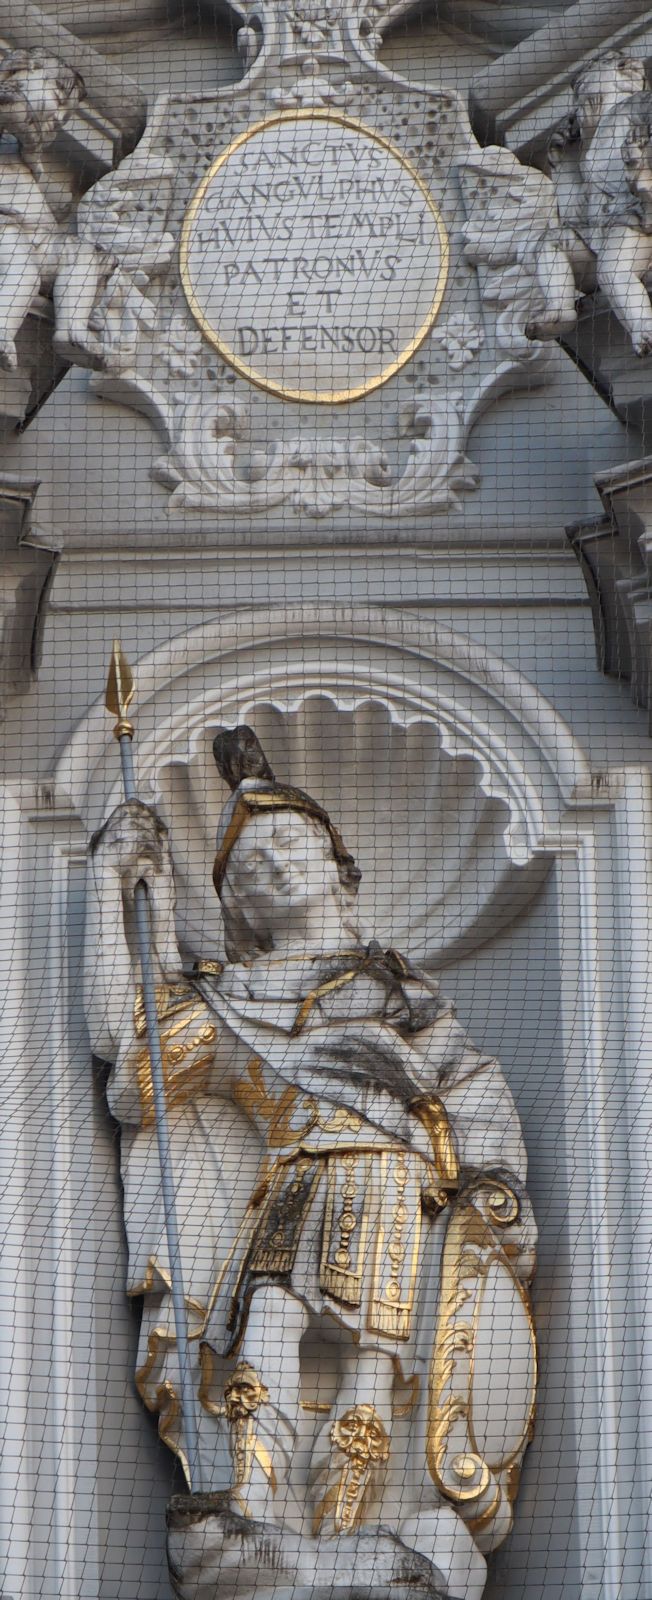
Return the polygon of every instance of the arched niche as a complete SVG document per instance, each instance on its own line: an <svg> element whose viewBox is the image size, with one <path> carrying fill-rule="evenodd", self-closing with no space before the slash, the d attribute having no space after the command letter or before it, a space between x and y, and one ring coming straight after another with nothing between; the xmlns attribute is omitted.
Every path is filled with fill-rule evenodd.
<svg viewBox="0 0 652 1600"><path fill-rule="evenodd" d="M486 1597L516 1600L539 1580L541 1548L563 1550L561 1582L579 1596L587 1571L609 1570L604 1600L621 1600L633 1555L628 1518L649 1506L649 1485L632 1445L631 1423L621 1434L618 1400L625 1384L649 1434L646 1363L638 1357L650 1311L638 1311L637 1261L649 1259L650 1020L648 951L652 942L652 814L649 773L591 772L563 721L526 680L465 637L390 608L344 610L323 608L233 613L186 633L135 664L136 773L141 794L164 808L173 828L184 936L190 950L218 938L213 899L208 895L215 820L222 796L210 755L211 729L249 716L281 774L322 792L371 879L373 932L401 942L406 953L452 964L443 982L477 1041L499 1054L521 1111L530 1159L530 1185L541 1232L536 1307L542 1362L539 1424L526 1464L514 1538L501 1554ZM11 1427L47 1441L37 1455L20 1458L19 1487L29 1509L53 1494L53 1547L29 1553L35 1573L46 1558L61 1595L131 1599L133 1561L162 1594L164 1510L170 1487L170 1463L144 1420L131 1380L134 1333L125 1304L123 1242L114 1135L93 1085L81 992L85 840L121 796L118 753L106 709L98 700L66 746L50 783L4 795L5 1027L3 1066L23 1200L6 1187L14 1236L21 1236ZM30 1387L30 1360L44 1356L29 1310L38 1291L36 1262L54 1331L43 1396ZM527 903L553 860L556 867L535 906ZM115 1579L115 1550L126 1578Z"/></svg>
<svg viewBox="0 0 652 1600"><path fill-rule="evenodd" d="M160 809L171 827L177 875L179 930L185 949L194 955L219 948L220 920L210 875L217 818L227 792L215 769L210 746L217 727L247 720L255 726L278 776L308 790L325 803L362 867L361 912L373 935L429 965L442 966L475 948L513 920L534 895L547 871L563 814L588 787L588 769L565 724L528 682L468 639L393 611L312 609L238 612L179 637L138 664L135 751L138 793ZM119 763L106 710L98 705L80 725L59 764L56 789L65 791L90 832L121 798Z"/></svg>

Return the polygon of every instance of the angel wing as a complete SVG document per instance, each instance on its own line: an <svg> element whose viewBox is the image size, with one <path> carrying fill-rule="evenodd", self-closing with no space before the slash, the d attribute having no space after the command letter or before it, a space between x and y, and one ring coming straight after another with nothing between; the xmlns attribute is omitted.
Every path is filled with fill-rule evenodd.
<svg viewBox="0 0 652 1600"><path fill-rule="evenodd" d="M142 273L147 278L168 264L174 248L173 236L165 231L171 201L174 172L173 162L162 151L158 119L153 122L135 151L88 190L79 204L77 220L78 235L113 258L129 274Z"/></svg>
<svg viewBox="0 0 652 1600"><path fill-rule="evenodd" d="M475 264L497 269L519 264L530 265L538 244L545 235L560 225L554 185L547 176L534 168L523 166L511 152L501 147L488 146L458 167L467 219L464 235L466 257Z"/></svg>

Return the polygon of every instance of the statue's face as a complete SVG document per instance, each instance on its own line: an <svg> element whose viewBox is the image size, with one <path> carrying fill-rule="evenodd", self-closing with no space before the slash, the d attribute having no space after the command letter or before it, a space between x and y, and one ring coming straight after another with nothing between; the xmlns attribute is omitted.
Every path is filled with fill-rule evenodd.
<svg viewBox="0 0 652 1600"><path fill-rule="evenodd" d="M240 1362L225 1385L225 1409L229 1422L236 1423L246 1420L257 1412L261 1404L269 1400L269 1391L261 1381L253 1368L246 1362Z"/></svg>
<svg viewBox="0 0 652 1600"><path fill-rule="evenodd" d="M11 99L7 98L2 107L2 122L4 127L20 136L27 126L28 109L38 118L43 142L49 141L63 124L71 108L71 101L58 80L56 72L48 65L34 65L12 74L9 83Z"/></svg>
<svg viewBox="0 0 652 1600"><path fill-rule="evenodd" d="M67 97L60 87L54 74L45 67L33 68L25 76L21 86L32 107L39 115L58 119L67 110Z"/></svg>
<svg viewBox="0 0 652 1600"><path fill-rule="evenodd" d="M247 824L229 855L227 874L231 889L246 910L249 922L273 928L275 917L284 922L291 911L309 910L324 903L331 890L333 864L326 839L308 825L300 814L290 811L279 811L253 817Z"/></svg>
<svg viewBox="0 0 652 1600"><path fill-rule="evenodd" d="M644 64L633 58L609 55L583 74L576 87L576 101L581 120L586 124L593 123L607 105L625 98L646 88L647 80Z"/></svg>

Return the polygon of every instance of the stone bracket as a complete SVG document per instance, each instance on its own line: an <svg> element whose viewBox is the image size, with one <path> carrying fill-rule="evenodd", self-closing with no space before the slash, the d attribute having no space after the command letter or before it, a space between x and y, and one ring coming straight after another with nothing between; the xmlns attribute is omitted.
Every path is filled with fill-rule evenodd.
<svg viewBox="0 0 652 1600"><path fill-rule="evenodd" d="M561 344L605 403L627 428L644 430L652 416L652 356L640 357L633 350L631 340L601 292L580 300L576 327L562 338Z"/></svg>
<svg viewBox="0 0 652 1600"><path fill-rule="evenodd" d="M591 603L599 668L605 674L630 683L633 702L652 713L652 674L650 669L652 638L652 456L611 469L595 479L604 507L604 516L569 526L567 534L584 574Z"/></svg>
<svg viewBox="0 0 652 1600"><path fill-rule="evenodd" d="M40 660L45 603L58 558L56 549L38 544L34 534L30 535L31 513L39 482L4 473L0 478L0 708L12 696L26 691L37 672Z"/></svg>

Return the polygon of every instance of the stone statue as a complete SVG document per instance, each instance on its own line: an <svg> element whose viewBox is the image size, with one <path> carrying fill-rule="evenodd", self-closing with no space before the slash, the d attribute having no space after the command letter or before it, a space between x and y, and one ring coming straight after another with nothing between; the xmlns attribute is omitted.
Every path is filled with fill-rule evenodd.
<svg viewBox="0 0 652 1600"><path fill-rule="evenodd" d="M172 191L173 162L159 151L153 150L151 138L147 130L135 151L121 162L118 168L102 177L82 198L77 209L77 235L87 248L99 253L105 265L99 295L90 323L97 332L102 353L101 368L110 372L125 373L132 369L140 331L155 329L157 307L145 291L170 265L176 242L165 226Z"/></svg>
<svg viewBox="0 0 652 1600"><path fill-rule="evenodd" d="M558 205L553 181L543 173L522 164L516 156L501 146L488 146L460 163L460 177L467 218L464 234L466 258L485 272L482 287L483 301L501 307L497 333L504 348L520 350L524 355L530 341L558 337L576 324L576 287L572 268L561 233Z"/></svg>
<svg viewBox="0 0 652 1600"><path fill-rule="evenodd" d="M488 297L507 305L514 300L514 270L527 268L538 289L538 304L530 297L524 313L524 332L529 339L557 338L573 329L576 321L577 296L600 289L631 339L635 353L643 357L652 350L652 308L645 278L652 270L652 92L648 89L644 63L624 54L610 53L584 71L575 82L573 111L556 130L547 153L551 176L524 165L503 147L488 147L460 167L467 210L466 254L475 264L488 268L494 279Z"/></svg>
<svg viewBox="0 0 652 1600"><path fill-rule="evenodd" d="M562 237L578 290L585 293L596 286L602 290L631 339L635 352L642 356L652 351L652 309L645 280L652 267L652 173L650 165L652 130L652 99L643 62L624 54L610 53L584 71L574 85L574 109L552 138L549 155L561 215Z"/></svg>
<svg viewBox="0 0 652 1600"><path fill-rule="evenodd" d="M9 51L0 62L0 129L17 140L17 150L0 147L0 368L16 371L18 360L15 339L38 291L53 289L57 345L81 350L88 345L88 319L94 303L99 274L98 254L72 238L50 208L43 189L42 153L84 97L85 89L80 75L60 60L39 49Z"/></svg>
<svg viewBox="0 0 652 1600"><path fill-rule="evenodd" d="M533 1415L536 1367L527 1285L533 1273L536 1231L526 1191L526 1158L517 1114L498 1062L475 1048L436 983L394 950L383 950L360 925L355 904L360 873L330 817L312 797L276 779L252 730L220 731L214 745L218 769L233 791L219 821L213 881L222 906L227 962L202 959L186 974L175 938L173 869L166 828L154 812L137 801L119 806L91 842L91 881L87 933L87 1010L94 1050L112 1063L108 1102L122 1129L122 1170L129 1251L128 1293L144 1296L137 1385L164 1438L183 1459L184 1444L145 1025L133 961L132 890L141 877L149 884L160 983L158 1001L205 1490L171 1502L169 1556L175 1594L202 1600L224 1585L253 1591L266 1565L289 1582L345 1588L415 1581L430 1594L480 1600L486 1573L485 1555L506 1536ZM318 1351L317 1367L305 1361L306 1338Z"/></svg>
<svg viewBox="0 0 652 1600"><path fill-rule="evenodd" d="M52 292L55 315L54 345L60 355L81 365L103 367L110 363L113 339L105 324L120 324L123 362L133 343L133 328L139 319L151 324L155 309L141 292L152 276L169 264L174 242L157 224L166 183L169 191L171 164L161 157L153 164L140 149L94 186L78 205L76 225L57 219L47 200L43 182L42 153L86 94L81 76L59 59L39 49L9 51L0 62L0 131L14 136L18 149L0 147L0 368L14 372L19 364L15 341L37 292ZM146 222L138 215L143 208L143 190L150 195ZM101 339L92 326L93 312L101 316Z"/></svg>

